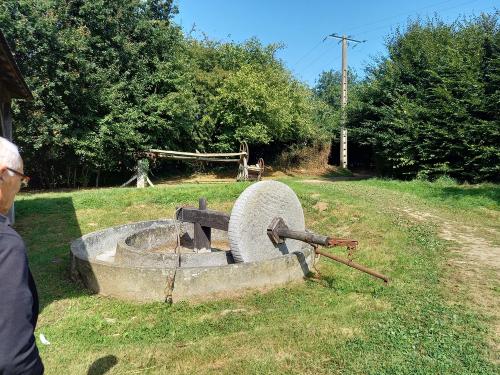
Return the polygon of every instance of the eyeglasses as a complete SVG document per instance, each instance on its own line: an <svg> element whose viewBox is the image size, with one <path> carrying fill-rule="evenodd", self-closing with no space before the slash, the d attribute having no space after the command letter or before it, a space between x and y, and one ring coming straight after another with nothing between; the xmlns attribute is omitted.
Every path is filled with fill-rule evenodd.
<svg viewBox="0 0 500 375"><path fill-rule="evenodd" d="M21 178L21 187L26 187L28 184L30 180L30 177L23 174L19 172L14 169L10 168L7 167L6 169L13 173Z"/></svg>

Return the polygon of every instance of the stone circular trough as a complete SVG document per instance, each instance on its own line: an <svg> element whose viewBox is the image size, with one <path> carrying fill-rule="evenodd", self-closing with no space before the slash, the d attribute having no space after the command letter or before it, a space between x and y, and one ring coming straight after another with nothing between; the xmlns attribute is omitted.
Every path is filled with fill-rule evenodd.
<svg viewBox="0 0 500 375"><path fill-rule="evenodd" d="M171 220L155 220L122 225L87 234L71 243L71 273L73 278L81 280L88 288L100 294L124 299L140 301L162 301L201 300L234 295L249 289L270 287L301 279L308 273L314 259L314 252L311 246L305 243L293 253L279 255L273 258L257 261L235 263L229 247L227 232L213 229L211 241L212 249L206 252L195 252L193 248L193 224ZM177 233L179 233L180 244L177 248Z"/></svg>

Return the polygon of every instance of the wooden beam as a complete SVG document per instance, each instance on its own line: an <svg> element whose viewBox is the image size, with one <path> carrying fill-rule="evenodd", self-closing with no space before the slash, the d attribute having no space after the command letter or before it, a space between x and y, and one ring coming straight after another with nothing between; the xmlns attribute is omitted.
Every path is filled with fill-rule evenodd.
<svg viewBox="0 0 500 375"><path fill-rule="evenodd" d="M3 34L0 29L0 69L2 72L0 78L7 87L7 89L11 98L18 98L31 100L33 97L23 77L7 42Z"/></svg>
<svg viewBox="0 0 500 375"><path fill-rule="evenodd" d="M11 105L10 101L6 102L0 102L0 124L1 136L11 141L12 141L12 120ZM13 225L15 222L15 209L13 204L7 215L10 221Z"/></svg>
<svg viewBox="0 0 500 375"><path fill-rule="evenodd" d="M151 149L150 152L167 155L188 156L208 157L223 157L242 156L247 154L246 152L230 153L197 153L185 152L173 151L165 150Z"/></svg>
<svg viewBox="0 0 500 375"><path fill-rule="evenodd" d="M211 227L207 226L203 226L198 222L194 222L194 248L197 250L202 250L206 251L211 249ZM205 198L199 198L199 210L204 212L207 208L207 202Z"/></svg>
<svg viewBox="0 0 500 375"><path fill-rule="evenodd" d="M3 82L1 80L0 82L0 102L7 102L11 100L11 96L7 88Z"/></svg>
<svg viewBox="0 0 500 375"><path fill-rule="evenodd" d="M1 99L0 102L0 136L3 137L4 137L4 124L3 109L4 101L3 103Z"/></svg>
<svg viewBox="0 0 500 375"><path fill-rule="evenodd" d="M204 227L208 227L222 230L227 231L229 223L230 215L222 212L207 209L205 210L201 210L197 208L191 207L182 207L177 213L177 220L186 222L197 223Z"/></svg>
<svg viewBox="0 0 500 375"><path fill-rule="evenodd" d="M209 157L195 157L183 156L169 155L165 155L159 154L158 156L161 158L172 159L176 160L197 161L223 162L238 163L239 163L240 159L225 159Z"/></svg>
<svg viewBox="0 0 500 375"><path fill-rule="evenodd" d="M248 166L248 170L250 171L259 172L261 171L261 167L259 166Z"/></svg>
<svg viewBox="0 0 500 375"><path fill-rule="evenodd" d="M3 137L8 139L8 140L12 141L12 117L11 106L10 102L5 102L2 106L2 135Z"/></svg>

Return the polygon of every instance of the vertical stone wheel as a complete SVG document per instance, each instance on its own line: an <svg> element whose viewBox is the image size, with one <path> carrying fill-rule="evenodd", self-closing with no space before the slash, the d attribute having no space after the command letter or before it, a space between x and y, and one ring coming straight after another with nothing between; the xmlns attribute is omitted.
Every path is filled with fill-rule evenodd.
<svg viewBox="0 0 500 375"><path fill-rule="evenodd" d="M228 232L228 236L233 257L236 262L251 262L269 259L301 250L303 245L301 241L287 239L284 243L275 246L267 235L267 229L273 218L281 217L290 229L304 231L305 227L304 213L301 204L293 190L283 183L276 181L261 181L250 186L241 194L234 204L230 217Z"/></svg>

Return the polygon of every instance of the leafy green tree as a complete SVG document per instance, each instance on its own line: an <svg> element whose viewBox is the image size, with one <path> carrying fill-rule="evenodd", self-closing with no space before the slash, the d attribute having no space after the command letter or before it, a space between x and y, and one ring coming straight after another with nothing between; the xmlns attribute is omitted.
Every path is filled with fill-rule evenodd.
<svg viewBox="0 0 500 375"><path fill-rule="evenodd" d="M313 89L314 94L319 104L316 108L316 112L317 120L322 126L323 131L329 134L331 140L338 140L342 120L341 97L341 89L342 75L340 71L329 70L321 73ZM359 80L356 74L353 70L349 69L347 73L348 83L348 108L358 106L359 98L358 93L363 82ZM330 157L332 152L330 144Z"/></svg>
<svg viewBox="0 0 500 375"><path fill-rule="evenodd" d="M15 109L15 139L22 147L28 171L41 186L84 185L101 176L125 173L136 166L137 153L152 147L179 150L234 150L243 139L254 145L275 145L279 147L309 143L326 136L316 109L321 106L308 89L293 78L275 55L279 45L263 46L256 38L243 43L221 43L208 40L198 41L186 38L171 19L177 11L172 0L6 0L0 3L0 24L15 53L35 98L34 102L19 102Z"/></svg>
<svg viewBox="0 0 500 375"><path fill-rule="evenodd" d="M328 104L336 110L340 110L341 104L341 90L342 74L340 71L330 70L321 73L313 90L316 96ZM358 88L361 82L356 74L352 69L348 69L348 73L347 75L349 92L348 103L356 101Z"/></svg>
<svg viewBox="0 0 500 375"><path fill-rule="evenodd" d="M258 40L252 39L242 44L218 43L207 40L202 42L192 41L190 50L193 63L190 68L195 74L195 92L200 105L199 121L195 128L196 137L199 141L199 150L229 151L238 147L239 142L244 141L254 145L266 145L274 143L284 145L310 142L326 135L316 117L317 103L309 90L292 77L275 57L279 45L262 46Z"/></svg>
<svg viewBox="0 0 500 375"><path fill-rule="evenodd" d="M23 147L28 166L45 186L72 182L87 184L91 172L121 170L132 165L134 153L148 146L155 146L162 142L184 139L192 127L190 107L196 104L186 88L183 70L175 69L183 63L176 58L183 47L181 30L170 22L175 10L170 0L102 0L90 1L40 0L6 0L0 6L0 23L15 52L20 65L34 94L35 100L31 103L22 103L16 113L15 138Z"/></svg>
<svg viewBox="0 0 500 375"><path fill-rule="evenodd" d="M386 173L397 177L410 178L416 177L433 178L444 175L467 181L496 180L500 174L500 126L498 115L498 12L490 16L485 15L471 20L458 22L448 25L438 20L411 23L406 30L398 30L388 41L388 57L377 64L369 71L369 80L360 93L360 104L351 108L349 114L349 127L354 130L353 135L358 141L371 144L375 149L381 169Z"/></svg>

